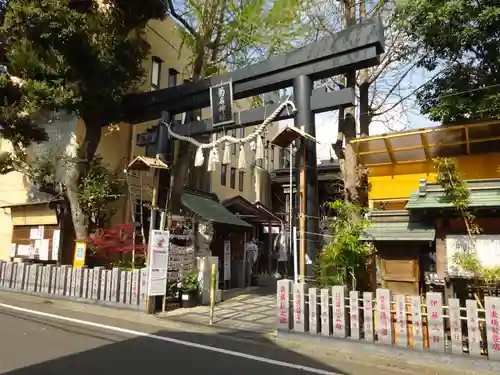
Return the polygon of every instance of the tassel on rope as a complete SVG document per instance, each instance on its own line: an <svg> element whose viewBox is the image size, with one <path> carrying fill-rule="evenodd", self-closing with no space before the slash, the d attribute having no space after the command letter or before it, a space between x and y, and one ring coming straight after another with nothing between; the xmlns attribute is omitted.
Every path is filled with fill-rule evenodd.
<svg viewBox="0 0 500 375"><path fill-rule="evenodd" d="M256 160L262 160L264 157L264 150L263 137L259 135L258 137L257 135L256 146L256 154L255 156Z"/></svg>
<svg viewBox="0 0 500 375"><path fill-rule="evenodd" d="M238 161L238 169L244 169L247 167L245 151L244 146L243 144L240 144L239 156Z"/></svg>
<svg viewBox="0 0 500 375"><path fill-rule="evenodd" d="M204 158L203 151L202 147L200 146L197 151L195 156L195 160L194 165L197 167L203 166L204 162Z"/></svg>
<svg viewBox="0 0 500 375"><path fill-rule="evenodd" d="M216 164L220 162L219 155L217 148L218 147L213 147L210 151L209 155L208 164L208 172L212 172L216 170Z"/></svg>
<svg viewBox="0 0 500 375"><path fill-rule="evenodd" d="M224 148L223 159L222 164L227 165L231 163L231 146L230 142L225 142Z"/></svg>

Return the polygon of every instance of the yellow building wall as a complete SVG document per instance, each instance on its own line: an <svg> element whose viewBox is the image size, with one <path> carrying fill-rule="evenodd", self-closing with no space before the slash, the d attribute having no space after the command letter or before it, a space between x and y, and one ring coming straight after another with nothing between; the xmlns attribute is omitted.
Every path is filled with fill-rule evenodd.
<svg viewBox="0 0 500 375"><path fill-rule="evenodd" d="M0 175L0 208L0 234L0 260L8 260L9 258L10 247L12 236L13 224L11 218L11 209L4 206L9 206L24 203L27 199L27 193L24 182L25 180L24 176L20 173L16 172L12 172L5 175ZM0 138L0 150L4 151L9 148L8 142Z"/></svg>
<svg viewBox="0 0 500 375"><path fill-rule="evenodd" d="M436 178L435 170L432 162L418 162L414 163L385 165L369 167L369 200L375 201L399 199L408 199L412 192L417 191L420 179L426 179L430 182L435 182ZM500 178L500 153L488 154L456 157L458 169L463 179L477 179Z"/></svg>
<svg viewBox="0 0 500 375"><path fill-rule="evenodd" d="M12 224L16 226L26 226L49 225L57 225L57 217L55 211L45 204L43 205L33 205L13 207L11 209L11 216Z"/></svg>

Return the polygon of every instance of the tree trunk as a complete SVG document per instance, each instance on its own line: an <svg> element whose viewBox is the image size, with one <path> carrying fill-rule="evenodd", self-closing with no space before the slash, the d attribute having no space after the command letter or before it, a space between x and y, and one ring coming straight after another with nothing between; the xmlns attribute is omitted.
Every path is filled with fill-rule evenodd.
<svg viewBox="0 0 500 375"><path fill-rule="evenodd" d="M356 137L356 126L354 108L345 108L344 127L344 133L346 142L343 162L341 160L344 184L344 198L346 202L356 202L358 197L357 191L356 164L356 157L350 143L350 140ZM344 10L343 14L344 18L344 23L346 27L350 27L356 24L356 0L344 0ZM347 72L345 80L347 87L355 87L356 81L355 71Z"/></svg>
<svg viewBox="0 0 500 375"><path fill-rule="evenodd" d="M71 211L71 215L75 231L76 241L87 241L89 233L88 230L88 219L79 203L78 196L79 185L82 179L88 172L90 163L94 157L101 138L102 131L100 121L92 120L84 118L86 130L84 141L77 149L75 162L70 164L66 178L67 195Z"/></svg>
<svg viewBox="0 0 500 375"><path fill-rule="evenodd" d="M170 195L168 205L168 212L169 218L167 222L170 225L170 214L176 214L180 213L182 207L181 196L186 182L186 178L191 168L195 168L192 162L196 149L194 145L188 142L179 141L179 146L174 158L176 164L172 166L172 172L170 183ZM201 78L204 65L204 54L203 50L199 50L193 66L193 73L191 79L193 83ZM194 121L194 116L187 115L186 118L186 122Z"/></svg>

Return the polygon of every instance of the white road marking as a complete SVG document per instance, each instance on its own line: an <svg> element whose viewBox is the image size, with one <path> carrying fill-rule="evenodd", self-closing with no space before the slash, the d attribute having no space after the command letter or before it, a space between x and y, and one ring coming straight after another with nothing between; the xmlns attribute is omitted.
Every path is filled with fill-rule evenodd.
<svg viewBox="0 0 500 375"><path fill-rule="evenodd" d="M209 351L231 356L279 366L292 369L305 371L311 373L323 375L341 375L341 374L311 367L267 358L230 350L210 346L172 338L124 328L108 325L93 322L39 311L2 303L0 303L0 307L7 309L44 317L68 322L107 330L122 333L129 334L135 336L144 337L170 343Z"/></svg>

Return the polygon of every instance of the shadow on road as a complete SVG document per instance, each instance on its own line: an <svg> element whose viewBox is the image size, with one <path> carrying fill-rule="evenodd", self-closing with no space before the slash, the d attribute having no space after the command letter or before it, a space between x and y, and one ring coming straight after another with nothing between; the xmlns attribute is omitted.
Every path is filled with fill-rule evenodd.
<svg viewBox="0 0 500 375"><path fill-rule="evenodd" d="M240 375L281 375L308 374L312 372L296 368L300 365L316 369L315 373L326 374L330 373L346 374L333 367L274 344L271 340L261 336L258 342L237 338L241 333L235 332L219 334L207 334L176 331L159 331L152 333L147 337L132 337L127 333L109 331L105 329L48 319L23 314L2 312L0 314L23 320L21 324L43 326L44 334L39 338L46 341L40 343L40 353L30 359L30 352L23 353L26 366L2 373L6 375L141 375L165 374L180 375L188 374L213 375L235 374ZM74 354L60 356L52 350L50 344L54 345L56 340L67 348L70 353L74 350ZM85 341L89 346L87 350L78 349L77 341ZM271 362L280 361L295 364L288 367ZM8 346L9 337L2 337L2 342ZM143 332L140 328L126 327ZM33 364L35 357L39 363Z"/></svg>

